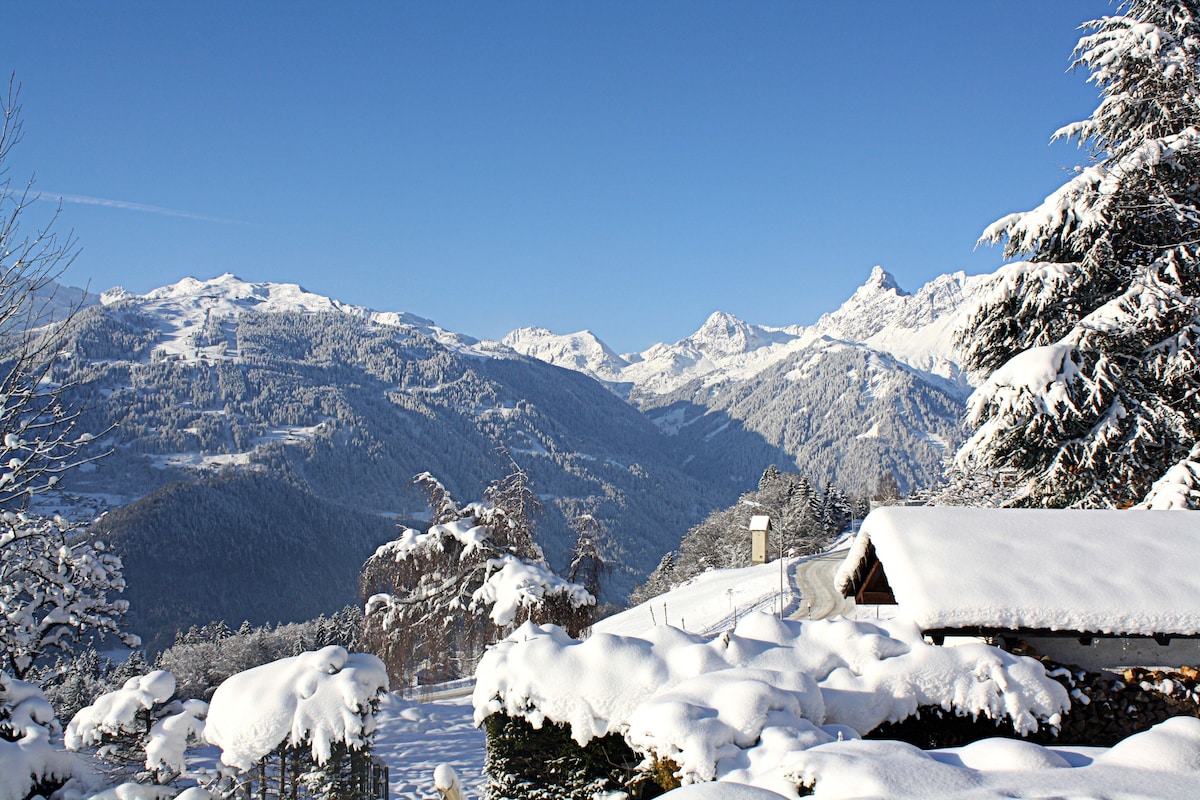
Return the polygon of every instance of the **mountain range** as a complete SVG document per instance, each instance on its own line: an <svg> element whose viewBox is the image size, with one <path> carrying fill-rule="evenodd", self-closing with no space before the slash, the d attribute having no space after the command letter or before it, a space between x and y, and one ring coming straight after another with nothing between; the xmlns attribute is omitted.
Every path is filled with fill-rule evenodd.
<svg viewBox="0 0 1200 800"><path fill-rule="evenodd" d="M961 392L969 390L968 379L962 374L953 337L980 287L990 276L968 276L962 272L939 276L911 295L900 288L892 275L876 265L865 282L835 311L825 314L812 326L773 327L753 325L725 312L714 312L697 332L673 344L658 343L641 352L618 355L590 330L561 336L539 327L518 328L503 338L501 343L516 351L570 369L582 371L638 404L650 396L670 393L699 378L709 382L750 380L765 369L826 340L858 345L889 356L932 378L945 378L944 387Z"/></svg>
<svg viewBox="0 0 1200 800"><path fill-rule="evenodd" d="M608 554L616 566L605 596L619 602L696 521L753 486L771 462L851 492L868 491L889 471L904 490L933 482L959 437L959 416L970 385L958 366L951 334L982 279L944 275L909 296L878 267L847 302L809 327L769 328L716 312L692 337L621 356L588 331L564 336L526 327L492 343L449 331L420 316L347 305L288 284L250 283L227 274L211 280L187 279L140 296L117 288L86 300L53 373L80 407L88 430L109 431L98 443L109 455L75 471L53 503L78 517L106 513L95 527L125 558L134 628L162 647L178 628L224 618L231 624L299 619L354 601L357 566L404 521L415 525L425 516L424 499L407 488L414 474L431 470L460 502L480 499L487 484L517 465L527 471L545 507L538 537L553 568L565 568L572 544L571 519L587 512L609 529Z"/></svg>
<svg viewBox="0 0 1200 800"><path fill-rule="evenodd" d="M765 327L751 324L726 313L714 312L696 333L673 344L659 343L639 353L617 355L590 331L559 336L540 328L519 328L502 341L516 351L592 376L647 414L665 434L679 438L685 451L728 463L722 472L734 480L745 480L739 466L743 459L726 433L750 431L776 450L777 461L821 481L833 481L854 492L869 491L883 474L890 473L905 492L933 482L940 473L944 459L959 444L961 408L972 387L960 364L954 337L988 276L941 275L910 295L898 286L893 276L878 266L846 302L810 326Z"/></svg>

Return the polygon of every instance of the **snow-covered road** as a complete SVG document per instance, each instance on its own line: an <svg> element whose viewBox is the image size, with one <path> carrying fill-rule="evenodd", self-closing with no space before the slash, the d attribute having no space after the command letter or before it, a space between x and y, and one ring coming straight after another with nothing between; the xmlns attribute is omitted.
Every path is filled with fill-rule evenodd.
<svg viewBox="0 0 1200 800"><path fill-rule="evenodd" d="M794 611L789 615L789 619L822 619L839 616L850 616L855 604L853 599L843 597L834 587L834 576L845 558L848 550L839 550L797 562L792 570L793 583L801 598Z"/></svg>

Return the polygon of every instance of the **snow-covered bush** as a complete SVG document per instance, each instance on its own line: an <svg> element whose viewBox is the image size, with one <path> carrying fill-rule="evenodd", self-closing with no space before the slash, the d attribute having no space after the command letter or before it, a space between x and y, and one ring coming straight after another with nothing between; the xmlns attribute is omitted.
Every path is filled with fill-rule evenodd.
<svg viewBox="0 0 1200 800"><path fill-rule="evenodd" d="M484 770L487 780L484 789L487 797L527 800L587 800L624 793L636 797L654 789L653 776L646 771L635 769L641 760L618 733L590 739L584 747L572 740L569 728L551 723L535 728L524 719L494 713L483 722L487 742Z"/></svg>
<svg viewBox="0 0 1200 800"><path fill-rule="evenodd" d="M523 720L535 728L548 724L562 724L581 747L597 737L617 734L650 765L670 764L676 777L685 783L737 776L739 771L780 759L790 752L870 731L884 722L903 720L922 706L937 706L954 713L1008 721L1019 734L1057 723L1069 705L1067 693L1036 661L981 644L950 648L927 645L914 625L898 622L873 624L842 619L794 623L756 612L742 619L732 631L710 639L663 625L643 637L596 634L581 642L554 627L526 624L487 652L478 668L474 699L477 723L499 714Z"/></svg>
<svg viewBox="0 0 1200 800"><path fill-rule="evenodd" d="M527 484L510 476L489 490L490 503L474 503L460 508L437 480L427 473L414 479L429 494L434 523L426 530L404 529L398 538L380 547L363 566L359 589L365 603L363 645L383 658L395 684L414 684L421 675L442 681L468 673L485 647L525 620L559 623L578 633L590 623L595 598L583 587L560 578L550 570L532 537Z"/></svg>
<svg viewBox="0 0 1200 800"><path fill-rule="evenodd" d="M175 701L176 681L171 673L158 669L144 676L131 678L121 688L103 695L75 715L67 726L63 743L71 750L95 749L96 758L109 767L110 778L128 782L166 784L187 773L185 754L188 746L201 743L207 704L198 700Z"/></svg>
<svg viewBox="0 0 1200 800"><path fill-rule="evenodd" d="M59 727L49 703L37 687L14 678L0 670L0 800L20 800L38 794L48 796L71 778L84 773L83 767L73 754L63 751L58 740Z"/></svg>
<svg viewBox="0 0 1200 800"><path fill-rule="evenodd" d="M370 742L375 727L374 710L388 683L386 669L377 657L367 654L350 654L341 647L331 646L257 667L230 677L216 689L209 706L204 736L207 741L221 748L221 763L230 769L239 792L249 797L268 780L275 786L290 786L293 794L303 788L306 795L315 798L351 798L372 800L372 788L368 782Z"/></svg>

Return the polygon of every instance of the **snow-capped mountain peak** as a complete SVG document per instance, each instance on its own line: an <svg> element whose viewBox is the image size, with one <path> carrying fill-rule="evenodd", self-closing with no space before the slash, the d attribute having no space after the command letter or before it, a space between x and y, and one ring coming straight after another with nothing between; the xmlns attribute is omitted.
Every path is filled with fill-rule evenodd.
<svg viewBox="0 0 1200 800"><path fill-rule="evenodd" d="M908 293L901 289L894 276L879 265L874 265L867 280L855 293L892 292L899 296L906 296Z"/></svg>
<svg viewBox="0 0 1200 800"><path fill-rule="evenodd" d="M693 345L700 351L720 356L739 354L749 352L762 342L755 327L731 314L719 311L711 314L699 330L685 341Z"/></svg>
<svg viewBox="0 0 1200 800"><path fill-rule="evenodd" d="M250 312L308 314L339 313L371 323L415 331L433 338L446 346L461 352L491 354L473 338L444 330L430 320L404 312L378 312L366 307L348 304L307 290L296 283L248 282L229 272L205 281L189 276L140 296L118 286L101 294L101 304L108 306L127 306L159 317L163 322L162 336L154 349L160 353L185 358L207 357L236 356L236 342L223 342L218 345L200 346L198 342L212 337L201 335L207 327L222 319L231 319Z"/></svg>
<svg viewBox="0 0 1200 800"><path fill-rule="evenodd" d="M792 325L780 328L754 325L726 312L713 312L695 333L673 344L658 343L639 353L617 356L589 331L561 337L539 328L522 328L506 336L503 343L521 353L585 373L611 384L632 385L640 396L667 394L695 379L703 379L706 384L724 379L747 379L823 338L861 344L890 356L918 370L947 379L965 391L967 386L958 364L953 333L974 303L975 294L988 276L967 276L962 271L937 277L912 295L901 288L893 275L876 265L865 280L839 308L822 316L814 326Z"/></svg>
<svg viewBox="0 0 1200 800"><path fill-rule="evenodd" d="M185 308L212 310L230 313L249 309L280 312L318 313L335 311L362 312L366 310L345 305L328 297L312 293L293 283L249 282L229 273L225 273L215 278L203 281L189 276L175 283L151 291L141 297L142 303Z"/></svg>
<svg viewBox="0 0 1200 800"><path fill-rule="evenodd" d="M896 315L898 310L911 295L901 289L893 276L877 264L872 270L868 278L837 310L824 314L814 326L824 334L849 341L862 342L887 325Z"/></svg>
<svg viewBox="0 0 1200 800"><path fill-rule="evenodd" d="M628 362L616 353L589 330L563 335L559 335L540 327L525 327L514 330L502 338L501 343L515 351L558 366L586 373L602 381L619 382L621 370L628 366Z"/></svg>
<svg viewBox="0 0 1200 800"><path fill-rule="evenodd" d="M965 388L966 378L961 371L954 336L975 304L979 289L991 276L968 276L962 271L940 275L923 286L914 294L903 292L886 272L876 266L867 281L838 309L821 317L813 328L824 335L860 343L889 354L920 370L953 380Z"/></svg>

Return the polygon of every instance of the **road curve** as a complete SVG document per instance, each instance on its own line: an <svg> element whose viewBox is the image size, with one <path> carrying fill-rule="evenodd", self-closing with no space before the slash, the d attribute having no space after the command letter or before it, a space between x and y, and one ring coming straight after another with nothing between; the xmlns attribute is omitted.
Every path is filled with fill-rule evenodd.
<svg viewBox="0 0 1200 800"><path fill-rule="evenodd" d="M822 619L839 616L850 616L855 606L853 598L844 598L834 587L834 577L849 550L838 550L797 563L793 571L793 582L800 595L798 607L788 618L795 619Z"/></svg>

